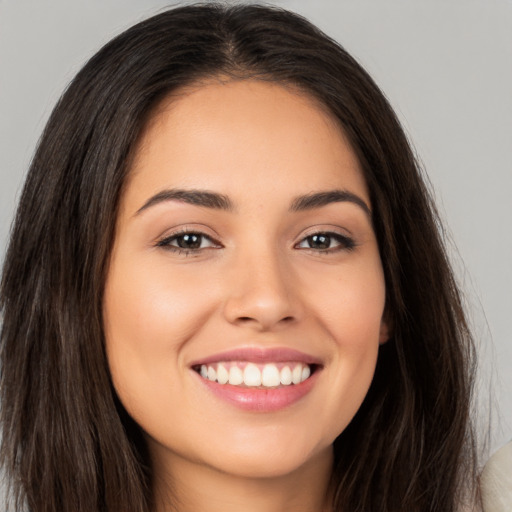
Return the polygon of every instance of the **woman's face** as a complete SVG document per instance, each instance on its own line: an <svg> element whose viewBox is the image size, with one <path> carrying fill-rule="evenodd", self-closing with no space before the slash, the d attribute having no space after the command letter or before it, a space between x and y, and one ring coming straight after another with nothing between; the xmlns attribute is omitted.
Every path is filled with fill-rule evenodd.
<svg viewBox="0 0 512 512"><path fill-rule="evenodd" d="M385 286L378 248L371 221L369 195L358 161L339 127L311 98L285 87L261 81L211 82L174 96L162 104L143 133L122 199L104 297L104 315L107 354L114 385L122 404L145 433L154 461L176 471L185 463L245 476L274 476L287 474L319 459L330 460L333 440L343 431L361 405L373 377L379 345L388 338L384 318Z"/></svg>

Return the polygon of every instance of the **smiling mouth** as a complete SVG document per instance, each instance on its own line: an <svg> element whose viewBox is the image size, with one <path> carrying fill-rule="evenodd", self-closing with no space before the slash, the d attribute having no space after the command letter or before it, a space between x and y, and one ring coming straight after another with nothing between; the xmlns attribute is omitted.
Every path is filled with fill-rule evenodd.
<svg viewBox="0 0 512 512"><path fill-rule="evenodd" d="M300 362L280 362L260 364L242 361L227 361L221 362L197 365L192 367L203 379L223 385L227 384L243 388L257 388L261 389L270 388L276 388L297 385L309 379L311 375L315 372L317 365Z"/></svg>

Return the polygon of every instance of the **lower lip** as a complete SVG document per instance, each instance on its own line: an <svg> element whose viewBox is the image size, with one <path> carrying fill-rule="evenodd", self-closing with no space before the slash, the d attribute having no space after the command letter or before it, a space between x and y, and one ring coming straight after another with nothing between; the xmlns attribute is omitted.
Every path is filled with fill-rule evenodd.
<svg viewBox="0 0 512 512"><path fill-rule="evenodd" d="M285 408L297 402L307 395L311 390L317 378L319 371L315 371L308 379L299 384L290 385L277 388L247 388L225 384L220 384L216 382L205 379L195 372L197 376L208 389L218 397L244 410L259 412L274 412Z"/></svg>

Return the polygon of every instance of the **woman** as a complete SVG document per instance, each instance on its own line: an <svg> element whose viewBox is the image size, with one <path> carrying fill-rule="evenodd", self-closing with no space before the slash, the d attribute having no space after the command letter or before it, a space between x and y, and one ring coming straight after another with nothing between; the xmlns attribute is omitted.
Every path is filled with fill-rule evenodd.
<svg viewBox="0 0 512 512"><path fill-rule="evenodd" d="M405 136L385 98L364 70L340 47L300 17L278 9L255 6L224 7L210 4L176 8L136 25L107 44L78 74L57 106L42 137L21 198L2 278L2 456L17 504L33 511L137 511L202 510L451 511L472 501L475 465L469 414L473 349L457 290L437 228L436 214Z"/></svg>

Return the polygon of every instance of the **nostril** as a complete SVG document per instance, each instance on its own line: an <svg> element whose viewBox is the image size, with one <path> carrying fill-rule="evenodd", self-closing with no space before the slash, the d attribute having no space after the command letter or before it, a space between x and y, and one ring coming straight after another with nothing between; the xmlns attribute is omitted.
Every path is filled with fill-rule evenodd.
<svg viewBox="0 0 512 512"><path fill-rule="evenodd" d="M246 316L242 316L244 317L239 317L238 321L246 322L254 320L253 318Z"/></svg>
<svg viewBox="0 0 512 512"><path fill-rule="evenodd" d="M242 316L237 319L240 322L246 323L249 322L256 321L258 320L254 318L249 316ZM295 317L291 316L286 316L279 321L289 323L293 321Z"/></svg>

